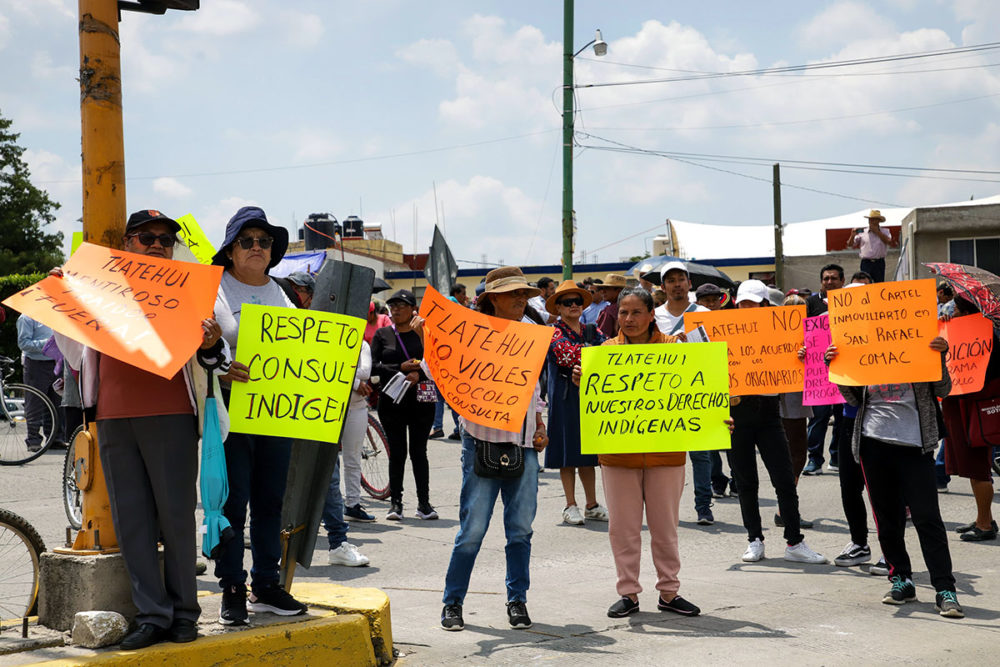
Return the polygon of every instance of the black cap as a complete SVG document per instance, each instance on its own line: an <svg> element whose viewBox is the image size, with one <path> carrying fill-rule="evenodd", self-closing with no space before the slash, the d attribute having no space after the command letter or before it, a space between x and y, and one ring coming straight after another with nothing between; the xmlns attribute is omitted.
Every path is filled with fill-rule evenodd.
<svg viewBox="0 0 1000 667"><path fill-rule="evenodd" d="M166 216L157 210L148 209L138 211L130 215L125 228L126 234L146 224L154 222L160 222L168 225L172 232L176 233L182 230L181 225L174 220Z"/></svg>
<svg viewBox="0 0 1000 667"><path fill-rule="evenodd" d="M417 304L414 294L410 291L405 289L400 289L387 299L385 303L389 304L395 301L401 301L415 308Z"/></svg>
<svg viewBox="0 0 1000 667"><path fill-rule="evenodd" d="M719 287L711 283L705 283L698 287L695 293L696 300L708 296L722 296L723 292Z"/></svg>

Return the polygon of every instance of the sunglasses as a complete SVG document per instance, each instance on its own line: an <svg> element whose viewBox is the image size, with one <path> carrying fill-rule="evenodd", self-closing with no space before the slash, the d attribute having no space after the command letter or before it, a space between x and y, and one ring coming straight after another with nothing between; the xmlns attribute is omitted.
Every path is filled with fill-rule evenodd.
<svg viewBox="0 0 1000 667"><path fill-rule="evenodd" d="M563 306L567 307L578 306L582 306L585 300L581 297L572 297L570 298L565 298L558 301L557 304Z"/></svg>
<svg viewBox="0 0 1000 667"><path fill-rule="evenodd" d="M270 249L273 243L274 239L270 237L246 237L237 239L237 242L243 250L250 250L256 242L262 250L266 250Z"/></svg>
<svg viewBox="0 0 1000 667"><path fill-rule="evenodd" d="M160 244L163 248L169 248L173 246L177 240L175 235L169 234L155 234L151 232L140 232L126 235L126 238L137 238L142 245L147 247L151 246L158 240Z"/></svg>

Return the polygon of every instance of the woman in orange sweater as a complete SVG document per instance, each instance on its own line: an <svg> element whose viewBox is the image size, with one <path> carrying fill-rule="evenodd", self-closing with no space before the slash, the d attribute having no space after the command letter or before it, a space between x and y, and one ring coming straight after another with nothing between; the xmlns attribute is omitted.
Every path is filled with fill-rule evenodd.
<svg viewBox="0 0 1000 667"><path fill-rule="evenodd" d="M652 556L657 573L658 609L696 617L701 609L678 595L680 562L677 531L679 519L679 506L684 485L686 452L652 453L600 455L602 478L609 516L609 536L617 573L617 593L622 597L609 608L608 616L614 618L624 617L639 611L638 595L642 590L639 579L642 546L641 535L644 508L651 541ZM655 323L653 298L643 288L627 288L620 293L618 301L618 337L607 340L604 345L667 343L679 342L679 337L661 333ZM581 367L575 366L573 374L574 382L579 385ZM732 427L732 419L726 422Z"/></svg>

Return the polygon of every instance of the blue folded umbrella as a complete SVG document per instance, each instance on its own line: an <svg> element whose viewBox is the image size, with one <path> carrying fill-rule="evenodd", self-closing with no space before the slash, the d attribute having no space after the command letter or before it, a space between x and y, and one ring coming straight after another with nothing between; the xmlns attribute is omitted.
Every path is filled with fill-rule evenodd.
<svg viewBox="0 0 1000 667"><path fill-rule="evenodd" d="M208 393L205 403L202 436L202 454L200 478L201 501L204 513L202 551L206 557L214 559L219 556L220 546L233 537L234 532L229 522L222 513L229 491L224 447L222 439L214 388L212 371L208 370Z"/></svg>

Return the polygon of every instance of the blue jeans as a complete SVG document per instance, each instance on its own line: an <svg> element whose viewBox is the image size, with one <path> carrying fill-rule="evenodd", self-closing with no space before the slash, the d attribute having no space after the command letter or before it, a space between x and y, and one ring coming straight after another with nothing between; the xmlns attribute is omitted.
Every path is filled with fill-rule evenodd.
<svg viewBox="0 0 1000 667"><path fill-rule="evenodd" d="M711 477L712 473L712 462L711 451L690 451L689 455L692 466L692 476L695 499L695 509L698 514L706 513L710 510L712 495Z"/></svg>
<svg viewBox="0 0 1000 667"><path fill-rule="evenodd" d="M475 449L472 438L463 432L462 449L462 483L460 497L460 524L447 572L443 597L444 604L462 604L467 591L473 567L491 519L497 496L501 496L503 503L503 519L506 538L506 585L508 601L526 601L526 594L530 584L529 567L531 549L532 523L536 513L539 465L537 453L532 449L525 449L524 473L519 477L512 479L487 478L476 475L473 468Z"/></svg>
<svg viewBox="0 0 1000 667"><path fill-rule="evenodd" d="M340 487L340 456L338 455L325 498L322 518L322 522L327 531L327 535L330 549L336 549L347 539L348 525L344 518L344 503Z"/></svg>
<svg viewBox="0 0 1000 667"><path fill-rule="evenodd" d="M285 438L237 433L230 433L224 444L229 488L229 495L223 510L236 535L222 545L222 553L216 561L215 574L223 588L233 585L243 585L247 579L247 572L243 569L244 549L244 534L248 501L250 506L250 536L252 559L251 579L254 589L278 582L281 551L281 521L282 507L290 458L291 441Z"/></svg>
<svg viewBox="0 0 1000 667"><path fill-rule="evenodd" d="M935 476L938 486L947 486L950 482L950 476L946 473L945 457L945 441L941 440L935 461Z"/></svg>
<svg viewBox="0 0 1000 667"><path fill-rule="evenodd" d="M447 404L440 392L438 389L438 400L435 406L435 414L432 426L432 430L443 430L444 420L444 415ZM453 409L451 411L453 420L455 425L455 432L457 433L459 429L458 424L458 418Z"/></svg>

